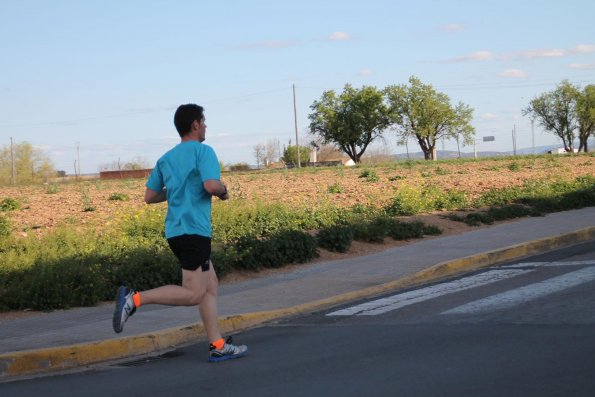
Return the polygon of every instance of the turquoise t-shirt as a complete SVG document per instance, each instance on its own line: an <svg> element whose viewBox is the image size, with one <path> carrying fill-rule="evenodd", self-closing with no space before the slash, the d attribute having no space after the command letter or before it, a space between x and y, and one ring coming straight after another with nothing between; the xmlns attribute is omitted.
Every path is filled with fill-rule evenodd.
<svg viewBox="0 0 595 397"><path fill-rule="evenodd" d="M214 150L209 146L196 141L187 141L179 144L167 152L158 160L147 181L146 188L159 192L166 186L168 207L165 222L165 237L169 238L186 234L195 234L211 238L212 231L211 222L211 205L212 197L204 188L203 183L207 180L220 180L220 166Z"/></svg>

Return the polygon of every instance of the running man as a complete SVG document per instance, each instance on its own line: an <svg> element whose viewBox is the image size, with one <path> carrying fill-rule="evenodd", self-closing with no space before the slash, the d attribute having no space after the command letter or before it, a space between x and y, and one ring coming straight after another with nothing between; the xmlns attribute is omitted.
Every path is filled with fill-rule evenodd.
<svg viewBox="0 0 595 397"><path fill-rule="evenodd" d="M206 127L203 107L193 104L180 105L174 114L174 123L182 142L161 156L146 182L145 203L150 204L167 201L168 207L165 222L165 236L171 249L178 259L182 269L182 285L167 285L145 291L135 291L122 285L117 292L113 322L113 328L116 333L122 332L124 324L142 305L155 304L182 306L199 306L200 315L210 342L209 361L213 362L242 357L248 350L246 345L239 346L233 345L230 337L223 339L217 324L217 296L218 280L210 258L212 229L211 220L211 207L212 195L226 201L229 197L226 186L220 181L220 165L214 150L209 146L202 143L205 139Z"/></svg>

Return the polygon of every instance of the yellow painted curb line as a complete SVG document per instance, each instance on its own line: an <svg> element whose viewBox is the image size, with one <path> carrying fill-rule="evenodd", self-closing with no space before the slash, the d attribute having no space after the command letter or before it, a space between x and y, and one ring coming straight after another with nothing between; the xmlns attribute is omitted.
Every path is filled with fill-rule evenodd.
<svg viewBox="0 0 595 397"><path fill-rule="evenodd" d="M282 309L235 315L219 319L219 325L222 333L233 333L286 317L325 309L330 307L421 284L488 266L568 246L595 239L595 227L590 227L563 235L541 239L500 249L440 263L409 276L376 286ZM171 328L156 332L89 343L0 354L0 379L69 369L92 364L146 354L179 346L206 338L206 333L201 322L186 326Z"/></svg>

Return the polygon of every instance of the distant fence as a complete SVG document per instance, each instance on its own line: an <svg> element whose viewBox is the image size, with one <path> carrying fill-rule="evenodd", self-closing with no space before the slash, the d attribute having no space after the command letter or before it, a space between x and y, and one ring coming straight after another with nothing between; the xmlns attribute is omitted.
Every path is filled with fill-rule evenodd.
<svg viewBox="0 0 595 397"><path fill-rule="evenodd" d="M140 178L145 178L149 176L152 170L153 169L143 169L139 170L129 170L107 171L100 171L100 179L117 179Z"/></svg>

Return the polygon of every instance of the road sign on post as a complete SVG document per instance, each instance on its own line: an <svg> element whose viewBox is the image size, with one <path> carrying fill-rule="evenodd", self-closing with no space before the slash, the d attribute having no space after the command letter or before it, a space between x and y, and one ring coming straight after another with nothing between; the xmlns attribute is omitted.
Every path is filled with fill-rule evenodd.
<svg viewBox="0 0 595 397"><path fill-rule="evenodd" d="M483 138L483 142L488 142L495 141L495 137L493 136L484 136Z"/></svg>

